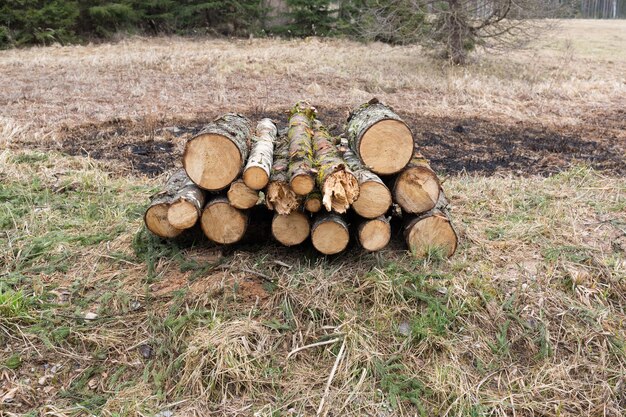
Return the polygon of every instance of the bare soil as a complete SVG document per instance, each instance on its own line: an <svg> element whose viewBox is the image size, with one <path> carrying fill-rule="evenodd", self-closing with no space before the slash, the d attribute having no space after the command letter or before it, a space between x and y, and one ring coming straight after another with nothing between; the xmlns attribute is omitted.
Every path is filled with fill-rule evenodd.
<svg viewBox="0 0 626 417"><path fill-rule="evenodd" d="M588 123L557 127L528 122L509 123L479 118L463 118L402 115L414 133L422 153L430 159L434 168L449 175L459 174L464 172L488 175L511 172L516 175L539 175L546 176L557 173L575 164L586 164L601 172L620 175L626 175L626 110L616 110L609 114L590 114ZM219 115L208 114L192 120L166 120L156 122L152 119L132 120L115 119L101 124L92 123L60 130L60 139L54 144L35 145L55 149L71 155L81 155L116 163L116 172L155 176L178 166L184 145L187 139L198 133L203 125ZM322 109L319 116L333 129L333 133L340 134L346 116L343 111L335 109ZM284 127L287 121L286 112L269 111L262 114L246 114L252 121L269 116Z"/></svg>

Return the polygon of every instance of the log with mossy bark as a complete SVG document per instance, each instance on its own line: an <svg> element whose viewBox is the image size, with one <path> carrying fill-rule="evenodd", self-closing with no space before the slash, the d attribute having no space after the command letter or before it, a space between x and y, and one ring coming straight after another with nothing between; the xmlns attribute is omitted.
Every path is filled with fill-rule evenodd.
<svg viewBox="0 0 626 417"><path fill-rule="evenodd" d="M305 241L309 235L310 231L310 226L309 217L299 210L295 210L287 214L284 215L276 213L272 221L272 234L277 241L286 246L292 246L297 245Z"/></svg>
<svg viewBox="0 0 626 417"><path fill-rule="evenodd" d="M416 257L421 258L433 255L445 257L449 257L453 255L456 250L458 242L458 236L451 222L448 206L448 202L442 190L440 191L438 200L434 208L417 216L413 215L404 215L404 237L410 250Z"/></svg>
<svg viewBox="0 0 626 417"><path fill-rule="evenodd" d="M241 178L233 182L232 182L227 193L227 198L232 206L239 209L248 209L256 205L259 200L259 192L248 187Z"/></svg>
<svg viewBox="0 0 626 417"><path fill-rule="evenodd" d="M261 190L268 184L273 160L274 146L277 136L277 128L270 118L265 118L258 122L255 133L252 139L252 148L242 176L244 182L250 189L257 190Z"/></svg>
<svg viewBox="0 0 626 417"><path fill-rule="evenodd" d="M316 217L311 228L311 240L314 247L320 252L327 255L337 254L345 250L349 242L350 236L349 227L343 216L333 213L319 213Z"/></svg>
<svg viewBox="0 0 626 417"><path fill-rule="evenodd" d="M188 177L183 169L180 169L171 176L166 183L162 191L153 196L150 205L146 211L144 217L144 221L148 230L158 236L166 238L171 238L179 235L184 230L193 227L199 218L205 201L205 197L204 192L195 185Z"/></svg>
<svg viewBox="0 0 626 417"><path fill-rule="evenodd" d="M312 127L312 123L315 118L315 109L304 102L298 102L291 111L288 134L289 142L289 183L293 191L298 195L305 196L313 190L315 183L313 172L314 164L313 160L312 137L313 132Z"/></svg>
<svg viewBox="0 0 626 417"><path fill-rule="evenodd" d="M393 182L392 192L394 200L402 209L405 213L417 214L425 212L434 208L439 198L441 184L436 174L431 168L427 159L423 157L419 151L415 150L413 157L407 166L398 174Z"/></svg>
<svg viewBox="0 0 626 417"><path fill-rule="evenodd" d="M207 202L201 217L201 226L204 233L210 241L220 244L230 244L235 243L242 239L246 231L248 224L248 215L246 211L235 208L231 205L226 197L218 196Z"/></svg>
<svg viewBox="0 0 626 417"><path fill-rule="evenodd" d="M374 219L365 219L358 225L357 232L358 240L362 247L368 251L378 251L387 246L391 238L391 228L389 218L384 216L380 216Z"/></svg>
<svg viewBox="0 0 626 417"><path fill-rule="evenodd" d="M279 214L285 215L298 208L300 204L298 197L291 188L289 181L289 142L286 136L281 136L278 141L274 154L274 159L270 175L270 180L266 190L265 202L267 206L270 210L274 210Z"/></svg>
<svg viewBox="0 0 626 417"><path fill-rule="evenodd" d="M343 157L357 179L359 186L359 197L353 202L352 207L359 216L369 219L377 218L387 212L392 203L392 197L388 188L380 177L365 168L353 151L344 142L341 147L343 151Z"/></svg>
<svg viewBox="0 0 626 417"><path fill-rule="evenodd" d="M314 133L312 138L316 170L316 183L322 194L322 202L327 211L334 211L338 213L345 213L359 196L359 187L358 180L349 168L343 158L340 151L334 143L330 134L324 125L316 119L313 123Z"/></svg>
<svg viewBox="0 0 626 417"><path fill-rule="evenodd" d="M379 175L388 175L396 173L403 169L409 162L413 154L414 146L413 135L406 124L393 110L374 99L352 112L347 121L347 130L349 145L367 168Z"/></svg>
<svg viewBox="0 0 626 417"><path fill-rule="evenodd" d="M231 182L237 178L241 172L248 157L251 132L250 121L242 115L231 113L220 117L207 125L195 136L190 139L186 144L182 158L184 167L189 177L201 188L212 191L221 190L229 186Z"/></svg>

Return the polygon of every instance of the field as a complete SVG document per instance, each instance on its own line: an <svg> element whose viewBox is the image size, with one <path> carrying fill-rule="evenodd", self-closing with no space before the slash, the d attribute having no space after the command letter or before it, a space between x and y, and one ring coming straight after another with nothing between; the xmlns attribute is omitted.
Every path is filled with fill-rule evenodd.
<svg viewBox="0 0 626 417"><path fill-rule="evenodd" d="M529 48L504 55L482 54L465 68L450 67L416 46L366 45L344 40L219 40L171 38L130 38L113 44L0 50L0 416L198 416L202 415L247 416L623 416L626 410L626 21L562 21L557 30ZM267 115L285 123L285 111L298 99L309 99L326 122L340 126L350 109L375 96L394 108L415 132L423 152L443 178L461 240L459 251L452 259L413 259L398 245L373 255L355 250L325 259L306 246L289 250L273 244L249 244L223 249L190 240L170 243L152 237L143 229L142 215L149 198L177 163L185 141L205 122L232 110L254 119Z"/></svg>

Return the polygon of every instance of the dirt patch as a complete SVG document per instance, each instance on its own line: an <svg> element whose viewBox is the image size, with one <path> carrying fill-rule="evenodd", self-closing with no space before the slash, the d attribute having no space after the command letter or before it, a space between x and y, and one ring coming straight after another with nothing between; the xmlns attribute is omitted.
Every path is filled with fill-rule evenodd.
<svg viewBox="0 0 626 417"><path fill-rule="evenodd" d="M447 174L453 175L465 172L486 175L511 172L518 175L538 174L547 176L561 171L575 164L583 163L603 172L620 175L626 174L626 112L619 111L606 115L594 114L595 123L557 128L528 123L505 124L501 122L477 118L467 119L428 117L413 115L403 116L416 135L416 139L421 150L431 161L434 168ZM157 121L149 119L135 121L125 120L114 120L101 124L92 124L63 129L57 150L73 155L81 155L116 163L116 171L122 174L132 173L155 176L180 165L180 158L186 141L200 131L201 127L217 115L207 114L190 121L176 120ZM333 109L322 109L323 122L335 127L333 133L338 134L346 116L344 111ZM285 127L288 115L283 112L264 112L257 114L247 114L253 121L269 116Z"/></svg>

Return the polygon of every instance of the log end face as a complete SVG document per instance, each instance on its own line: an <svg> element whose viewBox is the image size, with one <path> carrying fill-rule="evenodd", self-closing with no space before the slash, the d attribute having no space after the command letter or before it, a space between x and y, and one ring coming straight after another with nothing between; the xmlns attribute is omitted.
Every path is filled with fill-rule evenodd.
<svg viewBox="0 0 626 417"><path fill-rule="evenodd" d="M149 231L158 236L164 238L173 238L181 234L183 230L173 227L168 220L168 214L169 204L157 204L150 207L146 212L144 217L144 221Z"/></svg>
<svg viewBox="0 0 626 417"><path fill-rule="evenodd" d="M315 179L310 175L306 174L297 175L292 177L290 183L291 188L296 195L305 196L311 192L314 188L315 184Z"/></svg>
<svg viewBox="0 0 626 417"><path fill-rule="evenodd" d="M414 146L413 137L411 131L404 123L397 120L387 119L379 122L370 127L363 135L358 145L358 151L362 161L371 171L381 175L389 175L400 171L407 165L413 156Z"/></svg>
<svg viewBox="0 0 626 417"><path fill-rule="evenodd" d="M243 174L243 180L246 185L250 188L254 190L261 190L267 185L269 181L269 177L267 173L263 168L254 166L245 170Z"/></svg>
<svg viewBox="0 0 626 417"><path fill-rule="evenodd" d="M199 212L194 204L186 200L179 200L170 206L167 212L167 220L174 228L181 229L187 229L193 227L196 223L199 217Z"/></svg>
<svg viewBox="0 0 626 417"><path fill-rule="evenodd" d="M200 187L207 190L220 190L228 186L238 175L241 170L243 160L239 148L227 137L215 134L202 134L193 138L187 142L183 156L183 165L187 174L192 181Z"/></svg>
<svg viewBox="0 0 626 417"><path fill-rule="evenodd" d="M257 204L259 198L258 191L249 188L242 180L238 180L232 183L227 193L227 197L231 205L236 208L241 209L247 209L251 208Z"/></svg>
<svg viewBox="0 0 626 417"><path fill-rule="evenodd" d="M401 173L396 180L394 188L394 194L396 202L400 205L405 212L414 214L423 213L434 208L439 198L440 190L440 183L435 173L429 169L423 168L409 168Z"/></svg>
<svg viewBox="0 0 626 417"><path fill-rule="evenodd" d="M316 213L320 211L322 207L321 199L317 198L310 198L305 201L304 209L311 213Z"/></svg>
<svg viewBox="0 0 626 417"><path fill-rule="evenodd" d="M247 214L244 212L233 207L225 201L221 201L213 204L209 203L203 212L201 219L201 223L202 229L208 239L219 244L230 244L238 242L243 236L247 227Z"/></svg>
<svg viewBox="0 0 626 417"><path fill-rule="evenodd" d="M349 231L341 224L331 221L326 221L316 226L311 235L313 246L320 252L326 255L332 255L342 252L347 247L349 240Z"/></svg>
<svg viewBox="0 0 626 417"><path fill-rule="evenodd" d="M378 251L386 247L390 240L391 236L391 228L389 223L383 219L373 219L364 223L359 227L358 236L362 247L368 251Z"/></svg>
<svg viewBox="0 0 626 417"><path fill-rule="evenodd" d="M457 236L448 219L441 215L433 215L417 221L412 224L409 224L409 228L406 232L406 239L409 249L415 257L424 258L434 251L439 251L444 257L451 257L457 249Z"/></svg>
<svg viewBox="0 0 626 417"><path fill-rule="evenodd" d="M356 213L365 218L372 219L385 214L388 210L392 203L392 198L389 189L382 183L372 181L361 184L360 189L360 193L358 199L354 202L352 206Z"/></svg>
<svg viewBox="0 0 626 417"><path fill-rule="evenodd" d="M310 231L310 224L307 216L300 212L296 211L292 211L289 215L275 215L272 222L272 234L280 243L286 246L292 246L297 245L305 241L309 235Z"/></svg>

